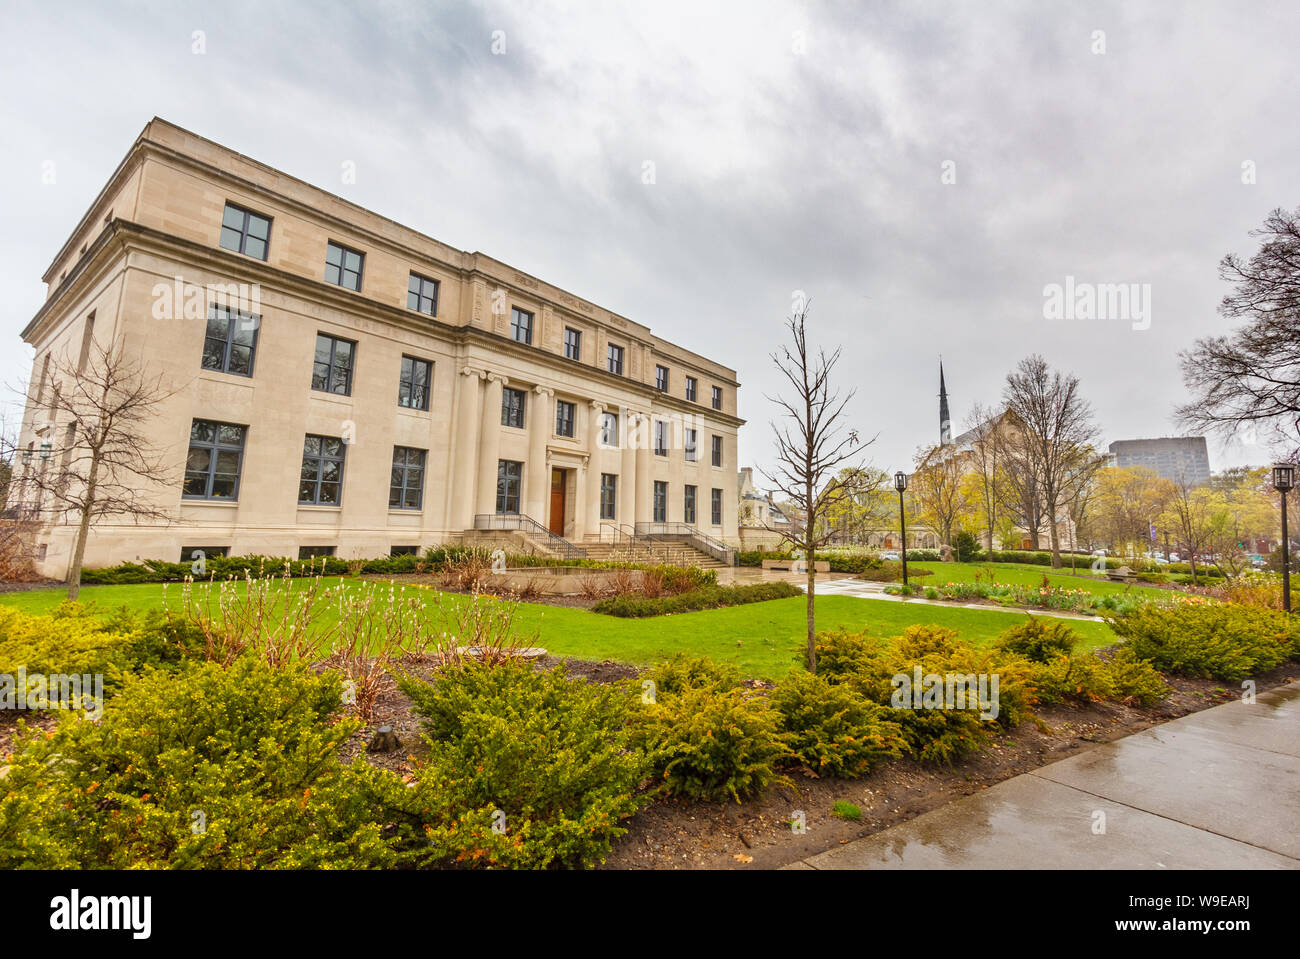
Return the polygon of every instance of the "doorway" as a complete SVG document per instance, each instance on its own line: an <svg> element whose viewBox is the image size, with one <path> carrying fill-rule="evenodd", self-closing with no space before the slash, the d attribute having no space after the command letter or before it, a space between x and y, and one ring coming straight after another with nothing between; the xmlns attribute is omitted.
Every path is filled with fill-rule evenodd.
<svg viewBox="0 0 1300 959"><path fill-rule="evenodd" d="M551 489L549 519L549 528L552 533L563 537L566 523L565 508L567 487L566 470L552 468L551 473Z"/></svg>

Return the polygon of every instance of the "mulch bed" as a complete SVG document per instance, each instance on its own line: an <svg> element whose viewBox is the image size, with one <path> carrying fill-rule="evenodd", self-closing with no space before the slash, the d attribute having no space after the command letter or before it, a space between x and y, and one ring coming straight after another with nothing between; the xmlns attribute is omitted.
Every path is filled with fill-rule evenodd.
<svg viewBox="0 0 1300 959"><path fill-rule="evenodd" d="M1146 708L1107 703L1042 707L1037 712L1042 725L1028 720L1012 730L1002 730L988 748L949 767L904 759L889 761L861 780L819 778L809 769L789 772L794 788L778 786L744 803L706 803L667 799L650 804L625 824L629 833L615 843L603 869L683 869L776 868L882 830L1001 781L1164 722L1237 698L1241 687L1219 681L1165 677L1173 692L1159 707ZM371 725L355 734L343 748L344 758L363 756L370 762L403 775L424 751L418 720L410 711L410 700L385 676ZM600 683L634 679L640 671L618 661L588 662L547 656L537 662L539 669L563 664L569 674ZM365 746L379 725L392 725L403 747L391 753L366 753ZM1300 667L1292 663L1255 678L1259 693L1297 680ZM863 811L861 820L847 821L830 814L836 800L851 801ZM788 825L796 809L805 814L806 834L796 835ZM433 670L428 664L413 664L409 671L427 678ZM772 683L753 681L753 687L770 687Z"/></svg>

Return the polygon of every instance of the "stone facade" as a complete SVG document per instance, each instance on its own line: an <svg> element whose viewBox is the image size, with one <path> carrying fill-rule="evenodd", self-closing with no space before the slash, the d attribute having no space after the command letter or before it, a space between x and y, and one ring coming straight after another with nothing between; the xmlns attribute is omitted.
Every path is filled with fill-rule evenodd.
<svg viewBox="0 0 1300 959"><path fill-rule="evenodd" d="M657 337L647 328L484 255L460 251L159 119L150 122L44 275L49 297L21 335L36 351L19 448L55 448L18 466L9 505L49 511L24 488L24 471L56 468L67 417L55 408L47 359L84 355L85 343L113 344L174 391L161 407L150 436L175 469L175 480L148 491L170 520L140 525L111 516L95 525L87 548L88 568L147 557L175 561L193 547L289 556L318 547L348 558L460 540L479 517L518 513L578 544L639 522L685 523L728 543L737 540L737 381L735 371ZM41 535L44 574L65 575L75 530L50 517ZM312 437L323 437L334 461L303 464ZM206 444L207 423L227 425L225 454ZM423 467L394 479L395 458L409 456ZM612 514L601 496L602 475L613 478ZM510 425L504 406L520 405L523 418ZM319 482L306 496L302 476L314 473ZM620 350L621 370L611 370L611 346ZM605 413L617 422L616 432L603 433ZM238 459L233 487L223 470ZM694 516L689 514L688 487L694 487ZM694 430L695 457L685 449Z"/></svg>

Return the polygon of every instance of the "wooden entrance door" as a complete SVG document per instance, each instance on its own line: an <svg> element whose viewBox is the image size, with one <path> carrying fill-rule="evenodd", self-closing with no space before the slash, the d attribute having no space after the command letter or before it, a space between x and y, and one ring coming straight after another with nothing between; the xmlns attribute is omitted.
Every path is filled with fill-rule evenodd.
<svg viewBox="0 0 1300 959"><path fill-rule="evenodd" d="M565 524L566 477L566 471L559 469L552 469L551 474L550 518L549 525L550 531L560 536L564 536Z"/></svg>

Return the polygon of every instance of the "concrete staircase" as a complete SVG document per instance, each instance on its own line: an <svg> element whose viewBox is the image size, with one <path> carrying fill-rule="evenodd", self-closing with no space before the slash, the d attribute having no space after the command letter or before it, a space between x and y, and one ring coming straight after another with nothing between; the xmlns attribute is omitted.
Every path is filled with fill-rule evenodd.
<svg viewBox="0 0 1300 959"><path fill-rule="evenodd" d="M725 564L710 554L702 551L685 541L666 540L662 541L615 544L608 542L587 541L579 544L586 553L586 559L604 562L629 562L707 568L724 568Z"/></svg>

